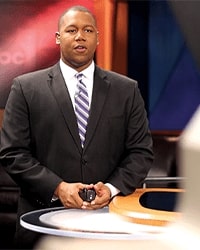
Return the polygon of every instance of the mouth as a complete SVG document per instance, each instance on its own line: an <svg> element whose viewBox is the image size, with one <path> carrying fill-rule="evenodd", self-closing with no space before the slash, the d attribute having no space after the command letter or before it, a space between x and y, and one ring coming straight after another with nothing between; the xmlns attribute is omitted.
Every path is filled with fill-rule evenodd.
<svg viewBox="0 0 200 250"><path fill-rule="evenodd" d="M74 49L79 53L82 53L86 51L87 48L85 46L81 45L77 45L77 47L76 45Z"/></svg>

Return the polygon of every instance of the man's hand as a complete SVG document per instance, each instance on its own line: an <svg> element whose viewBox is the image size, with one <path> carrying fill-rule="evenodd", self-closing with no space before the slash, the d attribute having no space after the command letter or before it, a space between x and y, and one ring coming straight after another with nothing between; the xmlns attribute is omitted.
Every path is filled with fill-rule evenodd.
<svg viewBox="0 0 200 250"><path fill-rule="evenodd" d="M67 183L63 181L58 186L55 191L55 195L59 198L64 207L69 208L79 208L91 210L102 208L108 205L110 201L111 195L110 189L103 183L102 182L98 182L98 183L94 185L92 184L89 185L81 183ZM79 195L79 191L85 188L90 189L94 188L95 192L96 192L96 196L94 200L90 202L83 201Z"/></svg>
<svg viewBox="0 0 200 250"><path fill-rule="evenodd" d="M81 183L67 183L63 181L58 186L55 191L55 195L59 198L64 207L69 208L81 208L83 204L83 200L80 197L78 193L80 190L87 187L87 188L91 188L94 186L92 185L88 185Z"/></svg>
<svg viewBox="0 0 200 250"><path fill-rule="evenodd" d="M93 185L94 190L95 188L96 195L95 200L94 200L91 202L86 202L84 201L81 208L84 209L89 209L89 210L102 208L108 205L110 201L111 196L111 192L109 188L103 183L101 182L96 183L98 184Z"/></svg>

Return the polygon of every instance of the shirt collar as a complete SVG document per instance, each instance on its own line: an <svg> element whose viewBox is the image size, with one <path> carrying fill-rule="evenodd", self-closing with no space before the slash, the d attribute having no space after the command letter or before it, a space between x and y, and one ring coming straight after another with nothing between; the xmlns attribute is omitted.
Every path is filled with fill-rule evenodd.
<svg viewBox="0 0 200 250"><path fill-rule="evenodd" d="M65 79L70 79L75 76L78 72L64 63L61 58L60 60L60 65L61 71ZM94 62L93 60L92 62L87 68L80 72L78 73L82 73L84 76L85 77L90 80L93 80L94 71L95 67Z"/></svg>
<svg viewBox="0 0 200 250"><path fill-rule="evenodd" d="M92 63L85 69L81 72L79 73L81 73L88 79L92 81L93 80L94 70L94 61L92 61Z"/></svg>

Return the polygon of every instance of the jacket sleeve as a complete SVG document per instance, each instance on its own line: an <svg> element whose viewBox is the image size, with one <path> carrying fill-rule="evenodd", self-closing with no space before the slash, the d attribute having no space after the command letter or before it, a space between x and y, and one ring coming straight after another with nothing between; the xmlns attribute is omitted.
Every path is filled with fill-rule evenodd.
<svg viewBox="0 0 200 250"><path fill-rule="evenodd" d="M50 204L54 191L59 183L63 180L59 177L50 170L44 166L34 157L34 153L31 144L31 132L29 108L26 97L24 94L23 89L20 83L19 78L16 78L13 83L11 90L5 109L3 122L1 134L1 138L0 159L1 163L5 169L18 185L20 186L22 193L27 194L27 197L37 203L46 205Z"/></svg>
<svg viewBox="0 0 200 250"><path fill-rule="evenodd" d="M130 103L129 108L126 112L128 113L128 121L126 126L125 147L124 152L122 156L118 166L110 177L108 181L109 182L120 190L122 194L126 195L132 193L135 189L139 187L147 175L149 170L151 167L154 157L152 148L153 144L151 134L149 129L149 125L143 99L140 93L137 82L130 92Z"/></svg>

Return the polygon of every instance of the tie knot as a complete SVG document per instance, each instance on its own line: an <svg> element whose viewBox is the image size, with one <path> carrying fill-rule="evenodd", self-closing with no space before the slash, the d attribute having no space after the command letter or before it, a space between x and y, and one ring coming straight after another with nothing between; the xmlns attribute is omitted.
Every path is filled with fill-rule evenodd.
<svg viewBox="0 0 200 250"><path fill-rule="evenodd" d="M76 73L76 79L77 77L78 81L81 81L83 77L83 74L82 73L78 73L77 75Z"/></svg>

